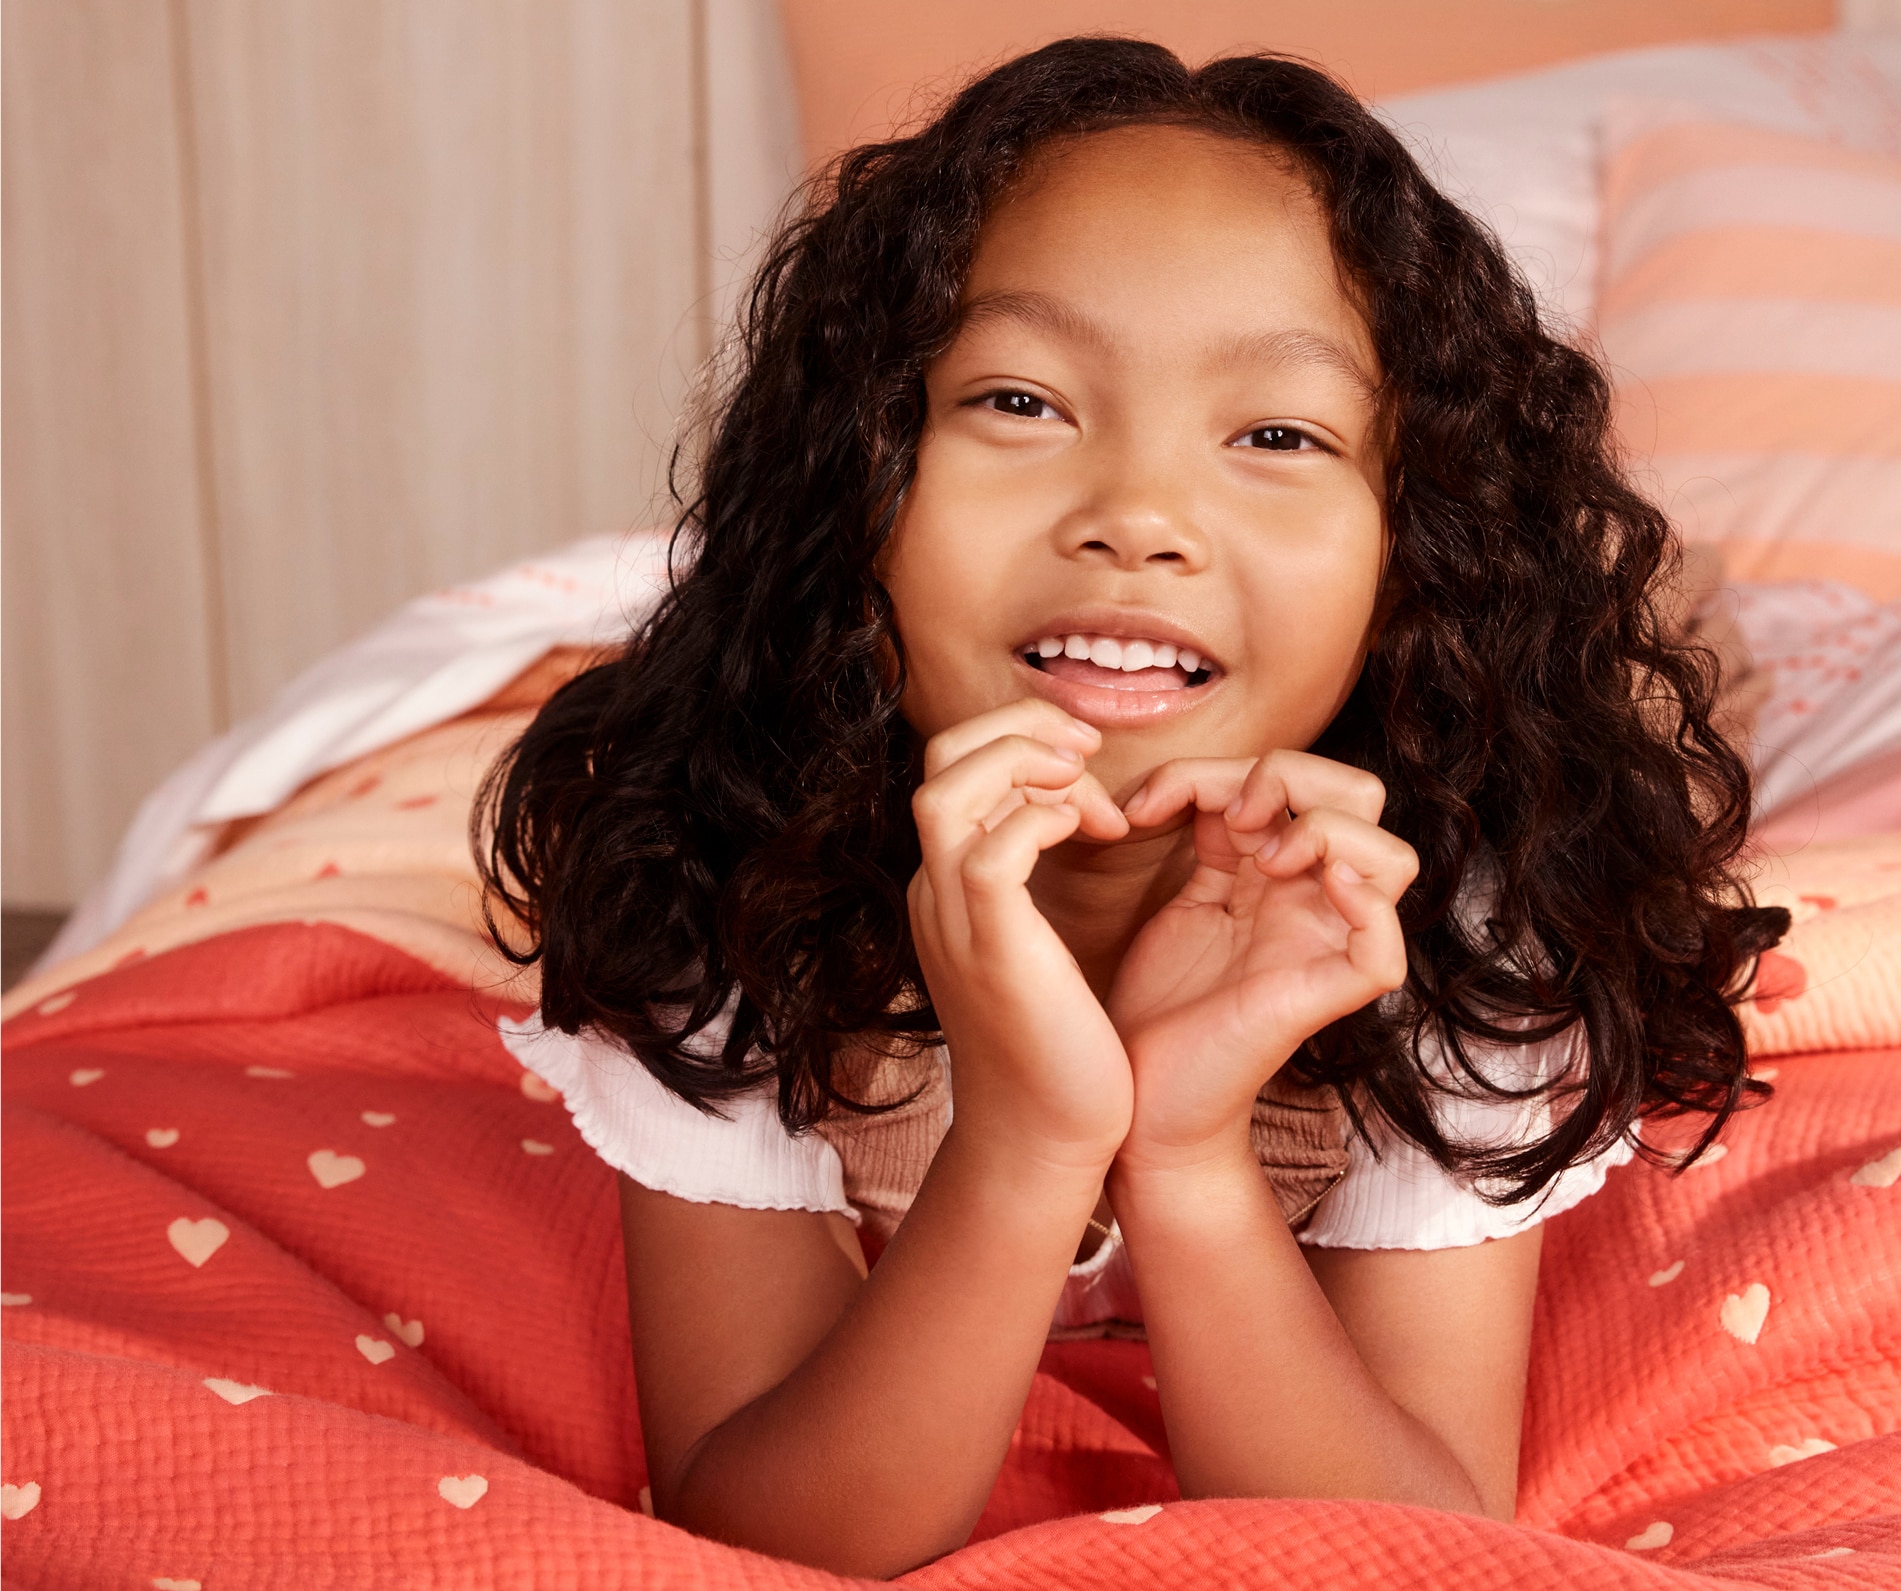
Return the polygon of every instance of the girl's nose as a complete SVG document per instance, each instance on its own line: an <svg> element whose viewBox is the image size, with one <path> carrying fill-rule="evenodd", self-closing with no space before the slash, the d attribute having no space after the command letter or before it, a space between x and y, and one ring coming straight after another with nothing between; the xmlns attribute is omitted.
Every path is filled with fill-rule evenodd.
<svg viewBox="0 0 1901 1591"><path fill-rule="evenodd" d="M1069 518L1059 530L1064 555L1128 570L1161 567L1185 574L1206 567L1207 543L1190 515L1173 505L1152 498L1096 503Z"/></svg>

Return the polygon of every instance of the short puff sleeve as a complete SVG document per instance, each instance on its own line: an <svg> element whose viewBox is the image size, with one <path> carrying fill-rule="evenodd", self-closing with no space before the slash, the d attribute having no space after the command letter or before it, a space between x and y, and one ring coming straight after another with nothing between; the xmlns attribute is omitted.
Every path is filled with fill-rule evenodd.
<svg viewBox="0 0 1901 1591"><path fill-rule="evenodd" d="M836 1150L818 1134L789 1135L778 1116L776 1090L768 1087L719 1102L717 1115L705 1113L663 1086L638 1059L607 1038L586 1032L571 1035L546 1028L536 1014L519 1023L503 1017L497 1026L504 1044L521 1064L559 1091L582 1137L602 1160L640 1185L697 1203L716 1203L750 1209L838 1212L855 1222L860 1218L845 1197L842 1163Z"/></svg>
<svg viewBox="0 0 1901 1591"><path fill-rule="evenodd" d="M1317 1208L1298 1240L1314 1247L1429 1250L1464 1247L1517 1234L1572 1207L1601 1188L1609 1169L1633 1159L1632 1144L1622 1140L1596 1157L1565 1169L1541 1194L1519 1205L1499 1206L1487 1202L1476 1184L1447 1172L1411 1140L1374 1128L1379 1140L1378 1154L1357 1132L1349 1138L1347 1172ZM1499 1148L1531 1142L1552 1130L1552 1099L1498 1097L1461 1076L1452 1091L1436 1095L1434 1107L1442 1132L1453 1141ZM1468 1052L1480 1074L1500 1086L1519 1089L1554 1080L1583 1067L1587 1052L1580 1025L1549 1040L1521 1047L1473 1046ZM1421 1044L1428 1073L1450 1083L1454 1074L1435 1038Z"/></svg>

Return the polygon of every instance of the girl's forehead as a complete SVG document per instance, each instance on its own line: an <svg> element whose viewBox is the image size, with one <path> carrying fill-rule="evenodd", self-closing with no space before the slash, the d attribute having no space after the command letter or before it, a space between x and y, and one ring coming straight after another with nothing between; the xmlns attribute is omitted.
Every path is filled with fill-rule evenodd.
<svg viewBox="0 0 1901 1591"><path fill-rule="evenodd" d="M979 247L998 234L1113 217L1126 224L1131 219L1234 226L1304 225L1325 231L1325 218L1311 181L1288 151L1268 144L1185 126L1137 124L1058 139L1032 154L984 224Z"/></svg>
<svg viewBox="0 0 1901 1591"><path fill-rule="evenodd" d="M1334 254L1327 215L1295 160L1270 146L1192 128L1142 124L1072 138L1039 153L983 225L965 286L966 326L973 329L1002 307L1038 306L1045 327L1067 320L1125 342L1281 337L1302 334L1336 344L1369 383L1377 381L1378 364L1367 328Z"/></svg>

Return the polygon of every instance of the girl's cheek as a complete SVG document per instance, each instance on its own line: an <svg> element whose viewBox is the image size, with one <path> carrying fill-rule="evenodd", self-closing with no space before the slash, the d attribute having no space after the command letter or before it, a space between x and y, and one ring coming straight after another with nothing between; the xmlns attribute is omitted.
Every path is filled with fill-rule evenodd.
<svg viewBox="0 0 1901 1591"><path fill-rule="evenodd" d="M1260 661L1249 684L1259 694L1260 734L1274 746L1300 747L1311 742L1336 714L1359 677L1379 607L1386 545L1382 516L1368 504L1355 515L1351 533L1337 537L1324 558L1277 560L1275 568L1259 570L1244 601L1256 620L1251 626L1249 654Z"/></svg>

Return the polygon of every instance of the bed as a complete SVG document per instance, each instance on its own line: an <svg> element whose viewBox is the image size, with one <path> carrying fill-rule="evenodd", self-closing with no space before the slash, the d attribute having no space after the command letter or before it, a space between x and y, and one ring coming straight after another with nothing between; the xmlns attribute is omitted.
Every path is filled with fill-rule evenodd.
<svg viewBox="0 0 1901 1591"><path fill-rule="evenodd" d="M108 878L5 1007L4 1553L10 1583L26 1586L823 1586L837 1578L697 1539L649 1517L612 1176L575 1134L556 1094L508 1055L496 1025L533 1007L534 985L487 945L464 836L480 773L556 684L626 629L665 583L666 537L643 532L579 544L418 601L299 679L270 711L207 747L145 803ZM1755 670L1758 895L1796 919L1742 1008L1755 1070L1776 1092L1688 1172L1631 1164L1547 1231L1515 1522L1348 1501L1179 1501L1143 1346L1114 1340L1051 1345L988 1508L967 1547L905 1577L920 1586L1796 1586L1901 1582L1901 403L1901 48L1822 40L1642 52L1388 107L1447 183L1498 227L1576 337L1596 339L1617 375L1624 442L1692 539L1721 555L1692 597L1695 621Z"/></svg>

